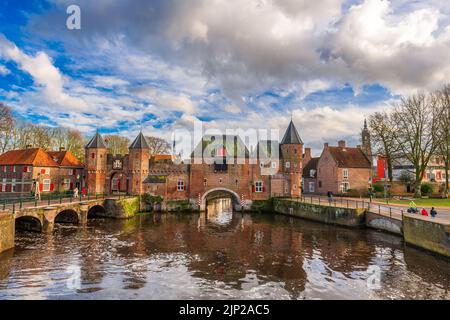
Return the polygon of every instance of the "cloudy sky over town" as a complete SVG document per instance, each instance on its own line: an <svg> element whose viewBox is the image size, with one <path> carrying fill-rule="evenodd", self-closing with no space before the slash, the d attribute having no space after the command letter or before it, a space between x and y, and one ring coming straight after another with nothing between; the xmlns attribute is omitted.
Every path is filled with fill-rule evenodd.
<svg viewBox="0 0 450 320"><path fill-rule="evenodd" d="M283 132L292 116L305 143L317 149L325 142L336 143L341 137L356 145L364 117L377 110L386 108L401 96L419 90L433 89L446 81L450 72L450 1L358 0L238 0L84 1L68 0L28 1L7 0L0 3L0 100L13 108L16 116L28 121L55 126L75 127L87 135L97 130L104 133L120 133L131 138L142 128L145 133L169 138L173 128L182 127L192 128L192 122L199 118L207 128L280 128ZM77 4L81 9L81 30L67 30L67 6Z"/></svg>

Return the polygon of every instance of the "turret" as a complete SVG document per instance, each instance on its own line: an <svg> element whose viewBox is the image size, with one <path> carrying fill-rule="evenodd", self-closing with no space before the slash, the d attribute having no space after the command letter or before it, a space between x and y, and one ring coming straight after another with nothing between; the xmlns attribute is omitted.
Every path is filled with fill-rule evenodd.
<svg viewBox="0 0 450 320"><path fill-rule="evenodd" d="M143 182L149 173L150 148L146 139L141 131L133 142L129 147L129 169L130 187L131 193L135 194L139 194L144 193Z"/></svg>
<svg viewBox="0 0 450 320"><path fill-rule="evenodd" d="M85 151L86 175L86 180L88 192L92 194L105 192L105 186L107 166L107 148L105 143L101 135L97 132L93 138L89 142L85 147Z"/></svg>
<svg viewBox="0 0 450 320"><path fill-rule="evenodd" d="M302 167L303 146L303 142L292 120L292 118L282 140L280 145L282 161L281 162L283 166L282 170L286 176L289 182L287 186L285 186L290 196L297 197L301 195Z"/></svg>
<svg viewBox="0 0 450 320"><path fill-rule="evenodd" d="M370 132L369 132L366 119L364 121L364 126L361 135L362 142L361 149L371 162L372 162L372 156L371 141Z"/></svg>

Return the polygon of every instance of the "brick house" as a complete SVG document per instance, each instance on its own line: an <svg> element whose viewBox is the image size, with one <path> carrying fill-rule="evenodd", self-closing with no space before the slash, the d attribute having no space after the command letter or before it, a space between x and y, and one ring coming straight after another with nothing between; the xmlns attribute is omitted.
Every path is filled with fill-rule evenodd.
<svg viewBox="0 0 450 320"><path fill-rule="evenodd" d="M73 155L70 151L47 152L40 148L28 148L26 149L8 151L0 156L0 198L17 198L21 196L29 196L38 189L41 193L45 193L59 191L73 190L79 182L77 178L81 177L85 166L77 159Z"/></svg>
<svg viewBox="0 0 450 320"><path fill-rule="evenodd" d="M324 148L317 164L317 192L323 194L330 191L336 194L344 194L351 190L356 190L360 193L367 192L371 175L371 162L364 152L361 147L347 147L345 141L340 140L337 147L328 146L328 142L324 144Z"/></svg>

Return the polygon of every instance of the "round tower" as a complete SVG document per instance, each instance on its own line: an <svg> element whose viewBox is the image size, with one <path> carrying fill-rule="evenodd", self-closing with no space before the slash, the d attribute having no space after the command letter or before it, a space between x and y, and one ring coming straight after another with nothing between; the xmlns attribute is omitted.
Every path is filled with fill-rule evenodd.
<svg viewBox="0 0 450 320"><path fill-rule="evenodd" d="M89 142L85 147L86 178L87 189L90 194L100 194L105 193L106 176L107 166L107 148L105 143L101 135L97 132L96 134Z"/></svg>
<svg viewBox="0 0 450 320"><path fill-rule="evenodd" d="M128 173L129 181L129 189L132 194L140 194L144 193L143 182L149 173L150 149L145 137L141 131L129 148L129 163L128 167L129 175Z"/></svg>
<svg viewBox="0 0 450 320"><path fill-rule="evenodd" d="M302 169L303 143L291 118L290 123L280 144L282 171L284 173L286 180L284 191L285 194L292 197L300 197L302 193L301 187L302 185Z"/></svg>

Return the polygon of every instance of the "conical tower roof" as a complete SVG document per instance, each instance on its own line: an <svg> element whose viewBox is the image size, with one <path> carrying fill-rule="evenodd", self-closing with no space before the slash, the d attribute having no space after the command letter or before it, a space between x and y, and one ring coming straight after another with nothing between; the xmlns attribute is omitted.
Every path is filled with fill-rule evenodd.
<svg viewBox="0 0 450 320"><path fill-rule="evenodd" d="M130 146L129 149L150 149L150 147L145 137L141 131L139 134Z"/></svg>
<svg viewBox="0 0 450 320"><path fill-rule="evenodd" d="M281 142L281 144L303 144L303 142L292 120L292 118Z"/></svg>
<svg viewBox="0 0 450 320"><path fill-rule="evenodd" d="M105 143L101 135L97 132L95 135L89 142L86 146L85 148L107 148Z"/></svg>

